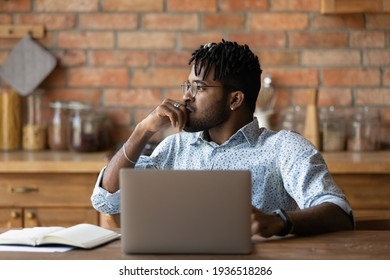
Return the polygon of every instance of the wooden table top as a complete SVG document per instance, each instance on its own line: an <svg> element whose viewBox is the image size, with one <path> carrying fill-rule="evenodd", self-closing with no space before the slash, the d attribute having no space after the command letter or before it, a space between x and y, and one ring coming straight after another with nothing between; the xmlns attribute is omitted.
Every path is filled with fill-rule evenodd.
<svg viewBox="0 0 390 280"><path fill-rule="evenodd" d="M260 237L253 239L254 246L252 254L246 255L166 255L162 254L158 255L154 254L146 255L127 255L122 253L120 240L117 240L103 246L90 250L76 249L63 253L37 253L15 252L0 252L0 259L17 260L23 260L36 259L43 260L48 259L53 260L124 260L128 259L149 260L157 259L162 260L222 260L226 259L245 260L293 260L291 259L303 260L390 260L390 231L344 231L312 236L290 236L283 238L276 238L264 239Z"/></svg>

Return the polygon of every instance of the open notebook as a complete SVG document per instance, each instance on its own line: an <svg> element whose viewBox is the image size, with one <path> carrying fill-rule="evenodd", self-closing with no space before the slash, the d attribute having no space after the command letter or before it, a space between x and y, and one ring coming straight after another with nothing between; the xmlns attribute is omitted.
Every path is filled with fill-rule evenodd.
<svg viewBox="0 0 390 280"><path fill-rule="evenodd" d="M249 171L235 171L155 170L145 170L124 169L120 170L122 252L127 253L188 253L227 254L243 254L250 253L252 249L250 223L251 204L251 175Z"/></svg>
<svg viewBox="0 0 390 280"><path fill-rule="evenodd" d="M120 237L118 233L112 231L92 224L79 224L68 228L60 227L38 227L18 229L9 230L1 234L0 235L0 244L37 246L50 245L64 245L88 249L104 244Z"/></svg>

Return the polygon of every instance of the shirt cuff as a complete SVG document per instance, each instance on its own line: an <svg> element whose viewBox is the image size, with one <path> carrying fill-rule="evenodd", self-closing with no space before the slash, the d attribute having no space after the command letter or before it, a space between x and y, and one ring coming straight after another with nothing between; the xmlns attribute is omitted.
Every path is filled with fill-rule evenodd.
<svg viewBox="0 0 390 280"><path fill-rule="evenodd" d="M98 177L91 197L91 201L94 208L98 211L107 214L116 214L120 212L120 190L114 193L109 192L101 186L103 175L105 170L105 166L100 172Z"/></svg>

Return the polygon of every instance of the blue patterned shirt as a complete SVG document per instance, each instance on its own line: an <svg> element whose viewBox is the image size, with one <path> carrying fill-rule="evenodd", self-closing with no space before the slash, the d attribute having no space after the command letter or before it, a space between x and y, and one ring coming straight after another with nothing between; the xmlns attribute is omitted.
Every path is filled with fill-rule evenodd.
<svg viewBox="0 0 390 280"><path fill-rule="evenodd" d="M252 204L260 210L269 213L279 208L289 211L306 208L328 202L336 204L348 214L352 214L351 208L345 196L341 190L335 183L320 153L309 142L296 132L283 130L276 132L259 127L256 119L239 130L224 143L219 145L211 141L206 140L204 132L191 133L183 132L169 136L160 143L150 156L141 156L137 162L135 168L211 170L250 170L252 174ZM110 193L101 187L101 181L105 168L100 173L91 198L92 203L96 210L109 214L120 213L120 190L115 193Z"/></svg>

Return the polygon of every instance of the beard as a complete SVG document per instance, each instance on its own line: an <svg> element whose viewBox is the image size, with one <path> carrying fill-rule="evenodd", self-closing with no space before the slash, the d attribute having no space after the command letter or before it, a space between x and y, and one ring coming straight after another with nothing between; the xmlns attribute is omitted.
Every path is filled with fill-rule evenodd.
<svg viewBox="0 0 390 280"><path fill-rule="evenodd" d="M221 100L219 102L201 110L196 110L192 112L188 112L187 118L187 122L184 128L184 131L189 132L195 132L208 130L221 124L225 122L230 117L230 112L229 108L226 108L226 100Z"/></svg>

